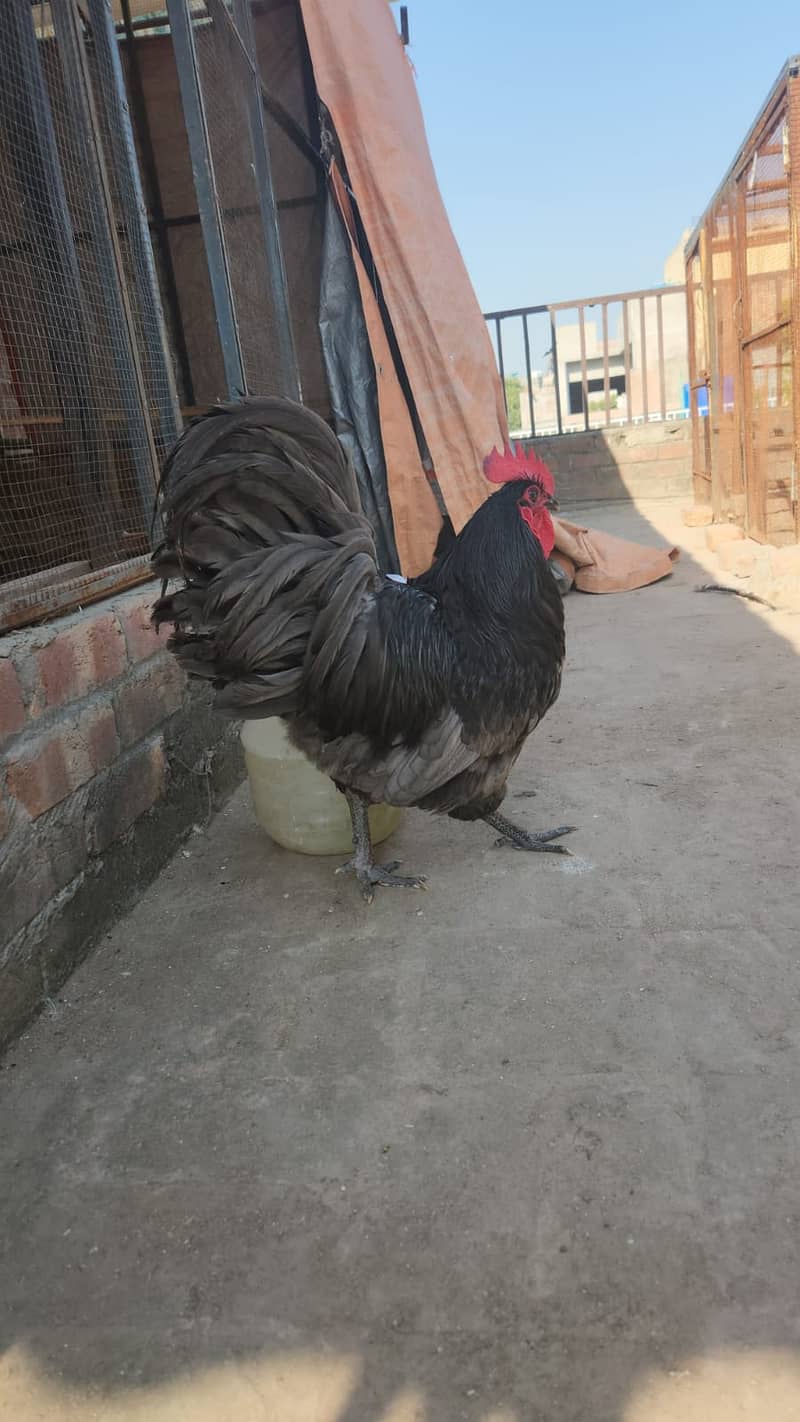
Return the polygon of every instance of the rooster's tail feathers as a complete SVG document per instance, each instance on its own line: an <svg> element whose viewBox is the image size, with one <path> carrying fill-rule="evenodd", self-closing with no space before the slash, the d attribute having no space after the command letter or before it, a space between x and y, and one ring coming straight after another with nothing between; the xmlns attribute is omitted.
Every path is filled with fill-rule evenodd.
<svg viewBox="0 0 800 1422"><path fill-rule="evenodd" d="M341 445L327 425L309 410L279 398L248 400L216 408L186 428L165 464L159 492L166 537L153 556L155 570L165 581L164 593L154 608L154 620L175 625L169 644L188 674L214 681L219 708L237 716L290 715L298 710L301 696L330 677L347 676L348 657L341 658L365 594L377 575L372 531L360 511L356 481ZM170 578L183 582L178 591L165 592Z"/></svg>

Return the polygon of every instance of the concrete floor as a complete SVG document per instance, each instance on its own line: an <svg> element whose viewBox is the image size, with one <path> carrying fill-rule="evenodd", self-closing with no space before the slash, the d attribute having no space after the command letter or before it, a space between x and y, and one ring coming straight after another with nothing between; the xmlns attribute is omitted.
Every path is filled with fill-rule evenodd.
<svg viewBox="0 0 800 1422"><path fill-rule="evenodd" d="M408 814L396 844L408 866L430 873L428 894L379 893L369 910L327 862L276 851L255 827L244 792L185 850L5 1060L0 1077L0 1417L5 1422L580 1422L785 1422L800 1417L800 924L797 707L800 702L800 622L722 595L697 595L702 569L686 556L668 583L616 598L568 598L568 663L561 700L531 741L512 784L538 797L508 802L528 825L575 822L571 861L497 851L490 831ZM634 537L696 540L664 506L581 512Z"/></svg>

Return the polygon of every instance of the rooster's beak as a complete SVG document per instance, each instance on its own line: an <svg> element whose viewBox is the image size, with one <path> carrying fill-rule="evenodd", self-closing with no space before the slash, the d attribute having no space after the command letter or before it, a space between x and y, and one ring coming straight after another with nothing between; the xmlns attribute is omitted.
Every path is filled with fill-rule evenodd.
<svg viewBox="0 0 800 1422"><path fill-rule="evenodd" d="M547 509L552 512L558 512L560 507L557 499L554 496L547 499L546 504Z"/></svg>

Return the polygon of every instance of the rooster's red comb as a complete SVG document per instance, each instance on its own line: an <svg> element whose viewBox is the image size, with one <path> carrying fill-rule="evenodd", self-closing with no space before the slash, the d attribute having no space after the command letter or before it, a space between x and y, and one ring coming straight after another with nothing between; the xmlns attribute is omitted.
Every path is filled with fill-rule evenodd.
<svg viewBox="0 0 800 1422"><path fill-rule="evenodd" d="M515 480L536 479L548 495L554 495L554 480L551 471L536 453L518 453L508 445L502 454L494 448L484 461L484 474L489 481L499 484Z"/></svg>

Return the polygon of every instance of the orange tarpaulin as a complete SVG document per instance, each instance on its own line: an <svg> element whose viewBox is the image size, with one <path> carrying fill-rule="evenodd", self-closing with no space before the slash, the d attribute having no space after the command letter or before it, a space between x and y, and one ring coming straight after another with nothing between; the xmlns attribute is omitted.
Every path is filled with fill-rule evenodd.
<svg viewBox="0 0 800 1422"><path fill-rule="evenodd" d="M634 590L650 584L670 574L679 554L677 547L658 549L637 544L602 531L592 530L554 517L555 543L559 562L580 591L599 594Z"/></svg>
<svg viewBox="0 0 800 1422"><path fill-rule="evenodd" d="M331 114L433 465L450 516L457 532L491 491L482 474L483 460L495 445L502 449L507 431L502 391L488 332L441 199L429 151L413 75L388 4L370 0L300 0L318 92ZM404 558L410 569L424 566L430 549L430 504L422 493L402 510ZM382 357L375 344L376 326L365 312L376 367Z"/></svg>
<svg viewBox="0 0 800 1422"><path fill-rule="evenodd" d="M436 476L456 533L493 490L482 475L484 457L509 441L502 390L489 335L443 205L430 156L413 75L388 4L375 0L300 0L318 92L331 115ZM348 232L377 380L379 414L396 540L403 573L412 576L430 565L441 518L423 469L412 422L395 369L378 302L356 245L352 205L336 163L330 173L334 194ZM649 549L558 520L555 545L578 588L595 593L630 590L668 575L678 551Z"/></svg>
<svg viewBox="0 0 800 1422"><path fill-rule="evenodd" d="M409 411L396 372L378 303L354 240L354 226L352 208L341 174L335 164L331 167L331 181L334 194L348 234L375 370L380 423L395 538L402 572L408 577L425 571L431 564L441 520L435 497L424 471Z"/></svg>

